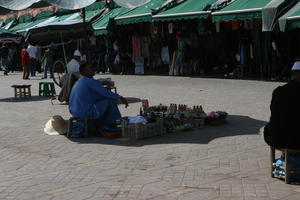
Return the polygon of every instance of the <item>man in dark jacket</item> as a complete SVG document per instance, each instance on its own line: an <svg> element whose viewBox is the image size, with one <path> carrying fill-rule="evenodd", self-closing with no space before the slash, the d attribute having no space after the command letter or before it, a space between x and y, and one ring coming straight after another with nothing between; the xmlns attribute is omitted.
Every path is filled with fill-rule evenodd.
<svg viewBox="0 0 300 200"><path fill-rule="evenodd" d="M277 88L273 92L273 94L270 108L271 110L271 114L270 121L265 128L264 133L264 138L266 143L271 146L277 148L300 149L300 128L299 124L300 104L300 61L296 61L292 69L292 73L291 80L286 84Z"/></svg>

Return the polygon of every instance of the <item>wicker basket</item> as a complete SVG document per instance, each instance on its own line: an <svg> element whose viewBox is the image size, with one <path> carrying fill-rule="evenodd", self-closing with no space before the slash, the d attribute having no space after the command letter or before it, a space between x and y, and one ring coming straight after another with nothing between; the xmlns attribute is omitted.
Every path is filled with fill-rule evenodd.
<svg viewBox="0 0 300 200"><path fill-rule="evenodd" d="M133 139L138 139L156 136L159 135L163 135L165 131L163 121L163 119L160 119L156 121L157 122L147 124L137 123L138 124L129 123L125 121L122 122L122 136L126 138Z"/></svg>
<svg viewBox="0 0 300 200"><path fill-rule="evenodd" d="M183 122L186 123L190 123L193 127L194 129L198 129L203 128L205 123L204 124L204 119L196 119L190 118L192 119L188 119Z"/></svg>

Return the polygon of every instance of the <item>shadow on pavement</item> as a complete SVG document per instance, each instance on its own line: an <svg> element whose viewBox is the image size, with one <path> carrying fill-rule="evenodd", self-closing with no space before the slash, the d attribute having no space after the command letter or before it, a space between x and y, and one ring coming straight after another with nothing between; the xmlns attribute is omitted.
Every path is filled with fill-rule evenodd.
<svg viewBox="0 0 300 200"><path fill-rule="evenodd" d="M28 102L41 101L50 100L51 98L52 97L37 96L33 96L30 98L16 98L12 97L0 99L0 102L6 102L10 103L11 101L11 103L24 102Z"/></svg>
<svg viewBox="0 0 300 200"><path fill-rule="evenodd" d="M192 131L172 133L169 133L165 135L142 139L139 140L123 141L116 139L108 139L101 137L95 137L76 139L71 139L71 141L79 143L84 144L92 143L113 145L128 146L136 146L136 147L148 145L161 144L186 143L207 144L211 141L217 138L232 136L243 135L256 135L260 133L260 129L267 124L267 122L259 120L254 119L247 116L231 115L227 119L228 123L226 124L215 126L206 126L202 129Z"/></svg>

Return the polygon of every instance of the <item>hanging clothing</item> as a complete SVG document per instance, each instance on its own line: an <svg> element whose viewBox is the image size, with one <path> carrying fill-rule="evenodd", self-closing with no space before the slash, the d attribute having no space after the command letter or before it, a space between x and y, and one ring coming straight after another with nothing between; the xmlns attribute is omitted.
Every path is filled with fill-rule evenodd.
<svg viewBox="0 0 300 200"><path fill-rule="evenodd" d="M169 23L168 26L168 28L169 34L173 34L174 32L174 24L173 23Z"/></svg>
<svg viewBox="0 0 300 200"><path fill-rule="evenodd" d="M140 57L141 55L141 38L138 36L133 36L132 39L132 45L133 49L132 47L133 51L132 58L134 61L136 57Z"/></svg>
<svg viewBox="0 0 300 200"><path fill-rule="evenodd" d="M149 50L150 46L150 42L151 42L149 37L146 36L142 38L142 55L143 57L148 59L149 62L150 54L150 48Z"/></svg>
<svg viewBox="0 0 300 200"><path fill-rule="evenodd" d="M219 33L220 31L220 22L217 22L215 23L216 27L216 32Z"/></svg>
<svg viewBox="0 0 300 200"><path fill-rule="evenodd" d="M246 64L246 45L245 44L241 44L240 57L241 55L240 60L241 58L241 63L242 65Z"/></svg>
<svg viewBox="0 0 300 200"><path fill-rule="evenodd" d="M231 26L231 29L234 31L238 30L240 26L240 22L238 21L232 21L230 22Z"/></svg>
<svg viewBox="0 0 300 200"><path fill-rule="evenodd" d="M162 47L161 52L161 59L163 64L169 64L170 63L170 59L169 50L168 46L164 46L166 47Z"/></svg>

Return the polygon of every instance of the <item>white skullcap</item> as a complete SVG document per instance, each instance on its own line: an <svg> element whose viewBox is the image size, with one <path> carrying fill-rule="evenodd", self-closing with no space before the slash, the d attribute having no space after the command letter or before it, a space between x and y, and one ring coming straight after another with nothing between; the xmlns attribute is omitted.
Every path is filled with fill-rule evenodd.
<svg viewBox="0 0 300 200"><path fill-rule="evenodd" d="M75 50L74 55L75 56L81 57L81 54L79 50L77 50L79 49Z"/></svg>
<svg viewBox="0 0 300 200"><path fill-rule="evenodd" d="M296 61L293 66L291 70L293 71L296 70L300 70L300 61Z"/></svg>

